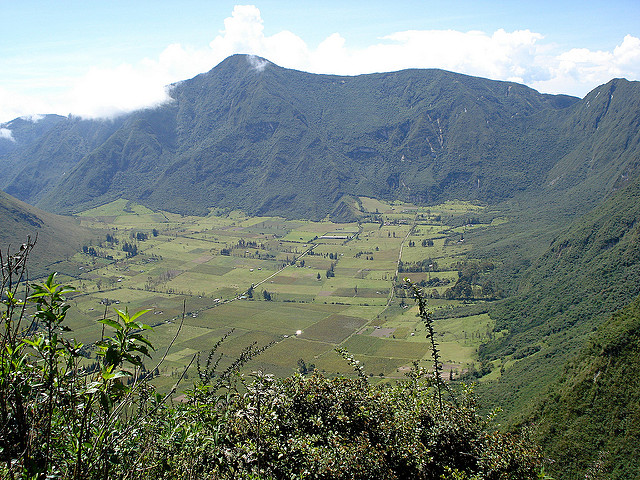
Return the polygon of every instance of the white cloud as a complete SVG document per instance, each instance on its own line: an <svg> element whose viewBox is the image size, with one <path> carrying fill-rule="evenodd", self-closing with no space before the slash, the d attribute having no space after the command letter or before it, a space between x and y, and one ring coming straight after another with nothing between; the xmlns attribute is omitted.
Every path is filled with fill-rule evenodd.
<svg viewBox="0 0 640 480"><path fill-rule="evenodd" d="M640 39L627 34L624 39L621 45L617 46L614 50L614 57L616 62L619 67L628 69L634 72L634 74L639 75L640 73Z"/></svg>
<svg viewBox="0 0 640 480"><path fill-rule="evenodd" d="M269 62L262 58L258 57L254 55L250 55L248 58L249 63L256 71L261 72L265 69Z"/></svg>
<svg viewBox="0 0 640 480"><path fill-rule="evenodd" d="M21 118L24 120L31 121L32 123L36 123L43 119L44 117L44 115L38 114L30 114L28 115L23 115Z"/></svg>
<svg viewBox="0 0 640 480"><path fill-rule="evenodd" d="M308 55L306 45L301 38L288 31L283 31L269 37L264 35L260 11L254 6L235 6L231 17L224 20L225 29L210 43L209 48L195 49L176 44L169 45L156 59L144 59L138 65L122 64L115 68L93 68L75 82L72 89L63 100L73 114L88 118L112 117L138 109L160 105L171 100L166 86L207 71L225 58L236 53L252 54L267 58L277 64L293 67L304 62ZM254 58L252 66L260 71L266 66Z"/></svg>
<svg viewBox="0 0 640 480"><path fill-rule="evenodd" d="M254 5L236 5L230 17L224 19L224 27L206 47L198 48L174 44L167 46L156 59L145 58L136 64L122 64L114 68L95 67L73 81L66 93L46 100L14 94L0 88L0 122L27 114L55 112L63 114L71 113L91 118L111 116L150 106L158 105L169 100L165 86L207 71L225 58L238 52L263 57L281 66L311 72L349 75L414 68L440 68L472 75L524 83L543 92L572 94L582 96L592 89L614 77L624 77L634 80L640 79L640 39L629 34L611 51L597 51L580 48L560 51L541 34L526 29L509 32L501 29L494 32L442 30L409 30L389 33L367 47L352 48L343 34L335 32L316 46L309 46L298 34L285 30L266 36L260 10Z"/></svg>
<svg viewBox="0 0 640 480"><path fill-rule="evenodd" d="M0 87L0 122L12 120L19 117L36 115L43 112L53 111L50 104L43 100L33 96L25 95L10 91Z"/></svg>
<svg viewBox="0 0 640 480"><path fill-rule="evenodd" d="M207 65L207 69L233 53L245 53L261 56L281 66L317 73L328 73L349 75L414 68L439 68L493 79L520 82L549 93L564 93L583 96L590 90L614 77L624 76L630 79L640 79L640 39L629 35L613 51L605 52L577 49L557 51L555 46L545 42L545 37L540 33L525 29L510 32L500 29L492 33L477 31L462 32L453 30L407 30L388 34L366 48L350 48L344 36L337 32L326 38L314 48L309 47L301 37L287 30L269 36L265 36L263 21L258 8L251 5L235 6L231 16L224 20L224 28L210 44L210 51L183 52L191 65ZM188 78L196 73L192 71L181 78ZM193 57L199 57L201 61L195 62Z"/></svg>
<svg viewBox="0 0 640 480"><path fill-rule="evenodd" d="M440 31L424 31L410 30L391 34L383 37L381 42L361 50L351 50L347 48L345 40L338 34L334 34L321 43L316 51L310 55L310 70L317 72L327 72L341 74L357 74L378 71L390 71L408 68L440 68L475 75L498 79L521 78L527 73L527 66L534 64L534 54L537 40L542 39L542 35L525 30L509 33L499 29L491 36L479 31L463 32L450 30Z"/></svg>
<svg viewBox="0 0 640 480"><path fill-rule="evenodd" d="M224 20L224 29L210 44L211 49L219 52L226 57L234 53L254 53L258 54L262 49L264 44L263 23L259 9L252 5L239 6L239 5L234 7L232 15Z"/></svg>
<svg viewBox="0 0 640 480"><path fill-rule="evenodd" d="M609 51L594 51L583 48L576 48L563 52L548 60L546 67L549 73L548 78L531 82L531 86L545 92L554 93L575 93L582 96L597 86L607 82L613 78L624 77L631 80L640 80L640 39L627 34L620 45Z"/></svg>
<svg viewBox="0 0 640 480"><path fill-rule="evenodd" d="M285 30L270 36L265 36L263 24L259 9L252 5L235 6L231 17L224 20L225 29L209 44L214 56L221 60L233 54L240 53L257 55L268 59L277 64L288 67L299 68L308 62L309 51L306 44L300 37L289 31Z"/></svg>
<svg viewBox="0 0 640 480"><path fill-rule="evenodd" d="M6 128L0 128L0 139L6 139L15 142L13 135L11 130Z"/></svg>
<svg viewBox="0 0 640 480"><path fill-rule="evenodd" d="M160 105L170 99L166 86L168 77L166 73L154 65L144 65L136 67L127 64L123 64L114 69L93 68L87 74L77 81L69 94L68 101L71 113L87 118L111 117L134 110Z"/></svg>

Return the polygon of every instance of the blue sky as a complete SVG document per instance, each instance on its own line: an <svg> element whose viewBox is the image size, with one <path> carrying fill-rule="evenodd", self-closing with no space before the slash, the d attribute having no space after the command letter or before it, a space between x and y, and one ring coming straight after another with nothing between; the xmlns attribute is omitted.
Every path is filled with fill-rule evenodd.
<svg viewBox="0 0 640 480"><path fill-rule="evenodd" d="M262 1L251 4L218 0L189 0L177 2L121 0L97 1L0 1L0 123L24 115L43 113L73 114L88 117L106 117L167 101L166 85L207 71L233 52L261 55L281 66L319 73L355 74L411 68L439 68L501 80L517 81L543 92L581 95L617 76L640 81L640 0L580 1L418 1L334 0Z"/></svg>

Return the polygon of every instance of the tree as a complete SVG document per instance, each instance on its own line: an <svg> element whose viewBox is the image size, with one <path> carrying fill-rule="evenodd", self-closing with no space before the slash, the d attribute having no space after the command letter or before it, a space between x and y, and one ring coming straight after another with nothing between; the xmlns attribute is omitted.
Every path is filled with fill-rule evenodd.
<svg viewBox="0 0 640 480"><path fill-rule="evenodd" d="M299 374L305 375L308 373L308 369L306 364L304 360L301 357L297 362Z"/></svg>

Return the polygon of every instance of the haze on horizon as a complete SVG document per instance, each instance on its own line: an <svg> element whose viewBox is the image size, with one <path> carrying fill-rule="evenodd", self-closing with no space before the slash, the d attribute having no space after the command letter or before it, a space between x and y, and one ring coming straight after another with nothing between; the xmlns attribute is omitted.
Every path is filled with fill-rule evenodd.
<svg viewBox="0 0 640 480"><path fill-rule="evenodd" d="M640 80L640 4L632 0L615 0L604 5L594 0L558 2L543 0L534 7L506 5L499 1L477 2L465 0L451 6L435 1L400 1L393 4L356 1L345 4L332 0L323 3L263 1L255 5L190 0L179 4L146 0L132 4L117 0L101 6L72 1L66 10L43 1L22 5L5 4L2 20L5 48L0 50L0 123L19 117L50 113L77 115L86 118L107 118L168 101L167 85L207 71L232 54L241 53L259 55L283 67L318 73L349 75L415 68L438 68L481 77L522 83L544 93L563 93L581 97L599 85L615 77ZM11 139L11 130L1 128L0 138Z"/></svg>

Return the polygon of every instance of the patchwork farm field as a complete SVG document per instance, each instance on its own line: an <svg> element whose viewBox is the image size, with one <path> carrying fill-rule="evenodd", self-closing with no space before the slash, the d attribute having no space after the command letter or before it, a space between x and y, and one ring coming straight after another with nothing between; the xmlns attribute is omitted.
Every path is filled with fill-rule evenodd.
<svg viewBox="0 0 640 480"><path fill-rule="evenodd" d="M422 286L429 297L429 305L437 316L436 327L446 375L455 378L475 363L477 346L490 334L494 324L486 313L448 316L447 311L458 312L461 306L480 305L494 298L479 266L469 285L461 285L471 244L467 239L492 227L471 220L483 207L457 202L425 208L362 198L359 205L363 220L352 223L292 221L271 217L249 217L240 212L212 212L208 217L189 217L163 212L155 212L122 199L77 215L82 224L96 230L95 239L62 265L62 280L75 286L79 292L71 299L75 307L68 312L76 339L90 346L100 336L102 315L113 315L113 308L134 310L151 309L141 319L154 328L148 335L160 358L172 344L154 382L161 388L169 388L196 354L204 358L223 335L231 332L222 347L222 365L231 361L248 345L271 346L247 367L281 375L315 368L329 374L351 374L351 368L334 350L342 346L363 363L366 373L380 379L400 378L415 360L430 365L427 336L414 304L402 287L405 276Z"/></svg>

